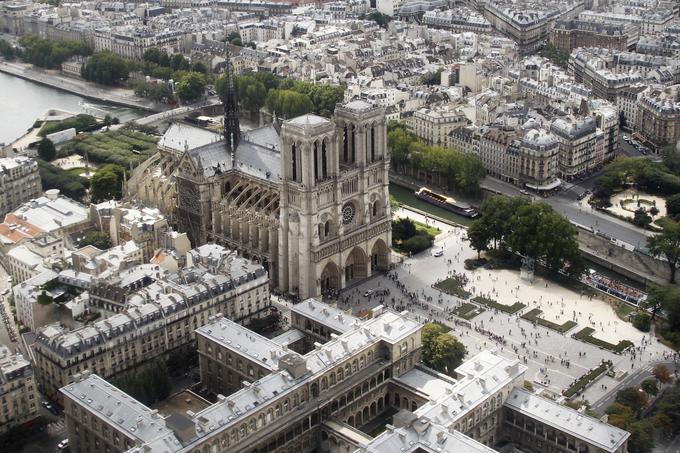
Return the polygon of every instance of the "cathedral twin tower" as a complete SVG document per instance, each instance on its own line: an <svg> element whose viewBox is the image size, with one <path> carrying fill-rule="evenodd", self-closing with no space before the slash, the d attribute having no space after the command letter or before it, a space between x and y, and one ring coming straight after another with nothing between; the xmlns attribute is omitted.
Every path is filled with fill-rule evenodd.
<svg viewBox="0 0 680 453"><path fill-rule="evenodd" d="M388 188L389 157L386 148L386 127L384 109L359 100L337 105L333 119L310 114L283 121L280 128L275 124L248 131L240 130L238 104L229 61L226 72L226 92L224 96L224 135L208 143L186 146L175 167L178 222L190 235L195 245L214 240L260 261L267 266L273 286L284 292L306 298L345 288L389 267L391 231ZM173 137L163 138L162 143L170 143Z"/></svg>

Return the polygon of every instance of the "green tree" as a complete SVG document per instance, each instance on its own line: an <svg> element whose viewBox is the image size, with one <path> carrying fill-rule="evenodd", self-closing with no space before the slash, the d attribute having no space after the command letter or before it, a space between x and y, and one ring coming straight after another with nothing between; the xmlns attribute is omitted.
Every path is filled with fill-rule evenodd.
<svg viewBox="0 0 680 453"><path fill-rule="evenodd" d="M190 64L188 60L182 54L178 53L179 54L174 54L170 60L170 68L175 71L186 71L190 69Z"/></svg>
<svg viewBox="0 0 680 453"><path fill-rule="evenodd" d="M227 37L225 41L232 44L233 45L238 46L242 46L242 39L239 32L237 31L232 31Z"/></svg>
<svg viewBox="0 0 680 453"><path fill-rule="evenodd" d="M421 337L422 343L423 363L428 366L438 371L450 373L461 364L467 352L466 347L452 335L443 332L441 325L433 323L428 323L423 326Z"/></svg>
<svg viewBox="0 0 680 453"><path fill-rule="evenodd" d="M433 72L429 72L421 76L420 80L420 84L425 85L431 86L436 85L441 85L441 74L444 69L439 69Z"/></svg>
<svg viewBox="0 0 680 453"><path fill-rule="evenodd" d="M56 158L56 149L52 141L47 138L43 138L39 143L37 151L39 156L44 160L50 162Z"/></svg>
<svg viewBox="0 0 680 453"><path fill-rule="evenodd" d="M248 75L236 78L236 88L239 102L242 108L253 113L258 112L264 104L267 96L267 91L264 84L251 75Z"/></svg>
<svg viewBox="0 0 680 453"><path fill-rule="evenodd" d="M481 256L481 252L489 250L489 243L491 239L486 223L481 221L474 221L467 230L467 237L470 243L470 247L477 251L479 259Z"/></svg>
<svg viewBox="0 0 680 453"><path fill-rule="evenodd" d="M308 96L292 90L280 89L271 89L266 97L265 106L271 112L275 112L279 116L287 119L296 117L313 111L313 105Z"/></svg>
<svg viewBox="0 0 680 453"><path fill-rule="evenodd" d="M88 232L78 243L78 247L84 247L90 245L95 247L101 250L107 250L113 246L111 239L109 235L103 232L93 230Z"/></svg>
<svg viewBox="0 0 680 453"><path fill-rule="evenodd" d="M638 226L643 228L647 228L652 221L651 217L644 208L640 207L634 213L633 223Z"/></svg>
<svg viewBox="0 0 680 453"><path fill-rule="evenodd" d="M659 382L664 384L672 382L673 377L671 373L665 365L659 364L653 368L652 373ZM680 392L678 392L678 396L680 397Z"/></svg>
<svg viewBox="0 0 680 453"><path fill-rule="evenodd" d="M677 266L680 259L680 223L676 222L667 222L662 233L647 238L647 245L650 252L655 256L663 256L666 260L670 270L670 283L676 283L675 277Z"/></svg>
<svg viewBox="0 0 680 453"><path fill-rule="evenodd" d="M672 195L666 199L666 207L668 216L677 221L680 221L680 193Z"/></svg>
<svg viewBox="0 0 680 453"><path fill-rule="evenodd" d="M16 54L15 48L9 43L6 41L2 39L0 39L0 55L6 59L8 60L12 60L15 58Z"/></svg>
<svg viewBox="0 0 680 453"><path fill-rule="evenodd" d="M405 240L416 235L417 229L415 223L411 219L407 218L400 218L392 222L392 235L393 241L400 241Z"/></svg>
<svg viewBox="0 0 680 453"><path fill-rule="evenodd" d="M648 332L651 327L651 318L648 314L644 313L637 313L633 319L633 326L640 330L644 332Z"/></svg>
<svg viewBox="0 0 680 453"><path fill-rule="evenodd" d="M190 72L181 79L177 84L175 90L178 97L185 102L190 102L199 99L204 93L206 84L205 79L202 74L194 72Z"/></svg>
<svg viewBox="0 0 680 453"><path fill-rule="evenodd" d="M637 387L628 387L617 392L615 401L630 408L637 417L647 405L647 395Z"/></svg>
<svg viewBox="0 0 680 453"><path fill-rule="evenodd" d="M608 419L609 423L622 429L626 429L634 419L633 410L629 407L625 405L618 402L615 402L607 408L605 412L608 414Z"/></svg>
<svg viewBox="0 0 680 453"><path fill-rule="evenodd" d="M123 81L128 79L129 75L129 67L127 61L109 51L104 51L93 54L82 67L81 72L81 76L86 80L105 85L115 85L119 84Z"/></svg>
<svg viewBox="0 0 680 453"><path fill-rule="evenodd" d="M203 63L199 61L199 62L194 63L191 68L191 72L196 72L204 74L208 74L208 69L206 65Z"/></svg>
<svg viewBox="0 0 680 453"><path fill-rule="evenodd" d="M76 55L83 56L89 56L92 52L91 48L83 42L79 41L56 41L41 38L33 33L20 38L19 43L24 50L22 55L25 60L35 65L46 68L59 68L63 62Z"/></svg>
<svg viewBox="0 0 680 453"><path fill-rule="evenodd" d="M90 180L90 195L93 202L99 202L112 199L119 199L122 195L122 180L124 169L120 165L108 164L97 170Z"/></svg>
<svg viewBox="0 0 680 453"><path fill-rule="evenodd" d="M654 426L650 420L640 420L630 424L627 429L631 434L628 443L628 453L649 453L653 450L655 445L653 436Z"/></svg>
<svg viewBox="0 0 680 453"><path fill-rule="evenodd" d="M580 275L583 269L583 264L578 246L576 229L563 217L554 211L551 206L545 203L532 203L519 207L512 221L512 230L508 242L514 252L542 261L550 269L556 271L563 270L572 275Z"/></svg>
<svg viewBox="0 0 680 453"><path fill-rule="evenodd" d="M387 26L392 19L389 15L384 14L377 11L372 11L367 17L368 19L373 21L377 23L379 27L386 29L387 29Z"/></svg>
<svg viewBox="0 0 680 453"><path fill-rule="evenodd" d="M143 55L143 59L144 61L156 64L160 64L161 60L161 55L165 53L166 52L162 51L158 48L150 48L145 51Z"/></svg>
<svg viewBox="0 0 680 453"><path fill-rule="evenodd" d="M641 387L647 394L651 396L655 396L657 395L659 390L658 389L657 383L655 379L646 379L641 383Z"/></svg>

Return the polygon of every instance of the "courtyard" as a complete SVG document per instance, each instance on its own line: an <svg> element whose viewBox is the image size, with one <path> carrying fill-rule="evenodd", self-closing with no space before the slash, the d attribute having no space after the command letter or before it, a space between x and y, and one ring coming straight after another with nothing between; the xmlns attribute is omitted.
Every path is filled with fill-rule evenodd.
<svg viewBox="0 0 680 453"><path fill-rule="evenodd" d="M437 321L447 324L472 354L486 348L495 348L504 355L521 359L529 368L525 378L536 388L555 395L560 394L582 376L600 365L603 360L612 361L615 378L604 376L585 391L583 397L593 403L618 388L621 378L639 369L648 368L652 362L663 361L671 350L657 341L652 335L643 333L618 317L613 307L601 297L586 295L539 277L532 282L522 279L519 271L478 269L469 271L464 268L464 260L478 257L465 240L466 230L438 222L413 212L400 209L395 214L437 227L443 232L436 237L433 249L402 260L388 276L380 275L342 293L339 307L351 309L355 313L382 303L389 308L410 310L420 321ZM364 297L365 290L387 287L390 295L379 297ZM462 299L453 294L465 294L451 287L463 288L472 295ZM433 256L431 250L443 249L443 256ZM450 288L447 292L436 288L436 284L441 288ZM576 334L581 339L571 338Z"/></svg>

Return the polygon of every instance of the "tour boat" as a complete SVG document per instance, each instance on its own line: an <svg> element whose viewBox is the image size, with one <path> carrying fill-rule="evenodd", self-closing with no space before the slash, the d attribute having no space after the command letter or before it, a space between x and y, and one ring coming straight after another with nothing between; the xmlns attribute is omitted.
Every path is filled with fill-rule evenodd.
<svg viewBox="0 0 680 453"><path fill-rule="evenodd" d="M479 216L479 212L475 209L466 204L457 201L452 198L439 194L424 187L415 192L415 196L419 199L444 209L469 218L475 218Z"/></svg>

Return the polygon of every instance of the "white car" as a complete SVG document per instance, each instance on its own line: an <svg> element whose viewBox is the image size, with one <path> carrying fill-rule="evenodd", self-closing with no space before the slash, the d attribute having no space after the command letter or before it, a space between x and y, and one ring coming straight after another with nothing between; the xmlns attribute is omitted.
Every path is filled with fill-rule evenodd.
<svg viewBox="0 0 680 453"><path fill-rule="evenodd" d="M365 296L363 297L368 297L372 295L374 292L374 290L367 290L363 295Z"/></svg>
<svg viewBox="0 0 680 453"><path fill-rule="evenodd" d="M629 142L629 137L627 135L623 135L622 138L623 140L627 142L628 140Z"/></svg>
<svg viewBox="0 0 680 453"><path fill-rule="evenodd" d="M435 257L439 257L443 256L443 249L439 248L441 249L434 250L432 254Z"/></svg>
<svg viewBox="0 0 680 453"><path fill-rule="evenodd" d="M68 448L69 444L69 440L68 438L63 440L57 445L57 451L63 451Z"/></svg>

